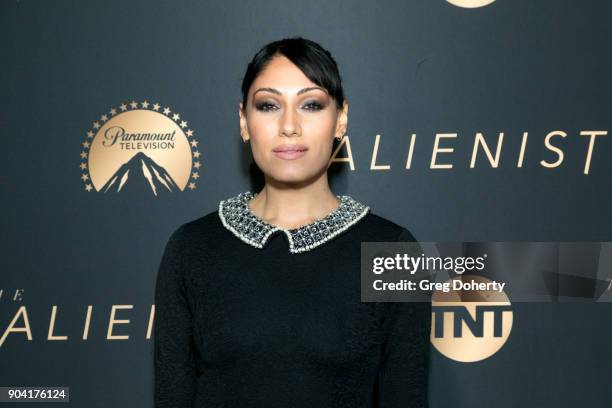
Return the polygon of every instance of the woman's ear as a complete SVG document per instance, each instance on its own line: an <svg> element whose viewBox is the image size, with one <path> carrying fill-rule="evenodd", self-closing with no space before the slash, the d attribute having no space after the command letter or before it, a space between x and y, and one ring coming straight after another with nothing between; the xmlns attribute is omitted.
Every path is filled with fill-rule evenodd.
<svg viewBox="0 0 612 408"><path fill-rule="evenodd" d="M335 134L337 138L341 138L345 135L347 131L348 113L348 102L345 100L343 103L342 109L339 112L338 116L336 129Z"/></svg>
<svg viewBox="0 0 612 408"><path fill-rule="evenodd" d="M248 133L246 120L246 116L244 111L242 102L240 102L239 105L240 133L244 143L248 141L250 137Z"/></svg>

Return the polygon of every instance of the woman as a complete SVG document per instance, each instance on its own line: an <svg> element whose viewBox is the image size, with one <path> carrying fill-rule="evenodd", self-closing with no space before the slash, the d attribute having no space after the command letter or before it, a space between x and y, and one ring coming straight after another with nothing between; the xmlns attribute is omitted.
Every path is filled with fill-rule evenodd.
<svg viewBox="0 0 612 408"><path fill-rule="evenodd" d="M429 303L360 302L360 249L362 241L415 241L409 231L371 212L369 207L347 195L337 196L330 191L326 174L334 138L341 139L346 133L348 105L344 97L337 65L327 50L304 38L291 38L267 44L253 57L242 82L243 99L239 107L241 138L250 144L255 162L265 176L265 185L259 193L246 191L221 201L218 210L180 226L168 240L158 273L155 297L155 407L402 407L426 407L430 320Z"/></svg>

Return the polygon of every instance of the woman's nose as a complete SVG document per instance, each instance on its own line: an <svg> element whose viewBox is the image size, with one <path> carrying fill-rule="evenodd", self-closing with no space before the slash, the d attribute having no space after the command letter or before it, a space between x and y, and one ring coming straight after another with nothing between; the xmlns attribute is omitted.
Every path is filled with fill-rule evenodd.
<svg viewBox="0 0 612 408"><path fill-rule="evenodd" d="M292 109L285 109L285 110L281 118L281 132L283 135L290 136L294 134L299 134L299 128L298 117Z"/></svg>

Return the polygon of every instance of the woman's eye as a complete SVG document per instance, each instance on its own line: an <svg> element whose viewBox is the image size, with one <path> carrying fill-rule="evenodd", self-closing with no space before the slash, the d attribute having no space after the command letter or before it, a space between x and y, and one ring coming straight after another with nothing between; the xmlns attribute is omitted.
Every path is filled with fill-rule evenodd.
<svg viewBox="0 0 612 408"><path fill-rule="evenodd" d="M311 102L307 104L306 103L305 107L307 110L311 110L315 111L323 109L323 107L320 103L316 102Z"/></svg>
<svg viewBox="0 0 612 408"><path fill-rule="evenodd" d="M255 105L257 110L265 112L273 111L278 109L279 108L275 105L267 102L261 102L263 103L258 103ZM304 104L304 109L311 111L317 111L323 109L324 107L323 105L317 102L310 102L305 105Z"/></svg>
<svg viewBox="0 0 612 408"><path fill-rule="evenodd" d="M276 109L276 106L272 104L265 102L257 104L256 105L257 110L266 112L269 111Z"/></svg>

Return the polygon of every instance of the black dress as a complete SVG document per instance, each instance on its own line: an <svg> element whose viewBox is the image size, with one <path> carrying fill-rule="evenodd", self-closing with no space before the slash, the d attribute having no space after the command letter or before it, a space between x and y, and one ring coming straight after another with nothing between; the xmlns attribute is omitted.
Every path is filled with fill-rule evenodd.
<svg viewBox="0 0 612 408"><path fill-rule="evenodd" d="M415 241L409 231L392 222L372 213L368 207L348 196L340 196L341 204L334 212L299 229L287 230L268 224L254 215L245 203L255 194L247 191L219 203L219 210L182 225L171 235L165 249L156 281L154 331L155 407L241 407L316 407L373 407L396 408L427 407L431 312L430 303L382 302L360 302L360 249L362 241Z"/></svg>

